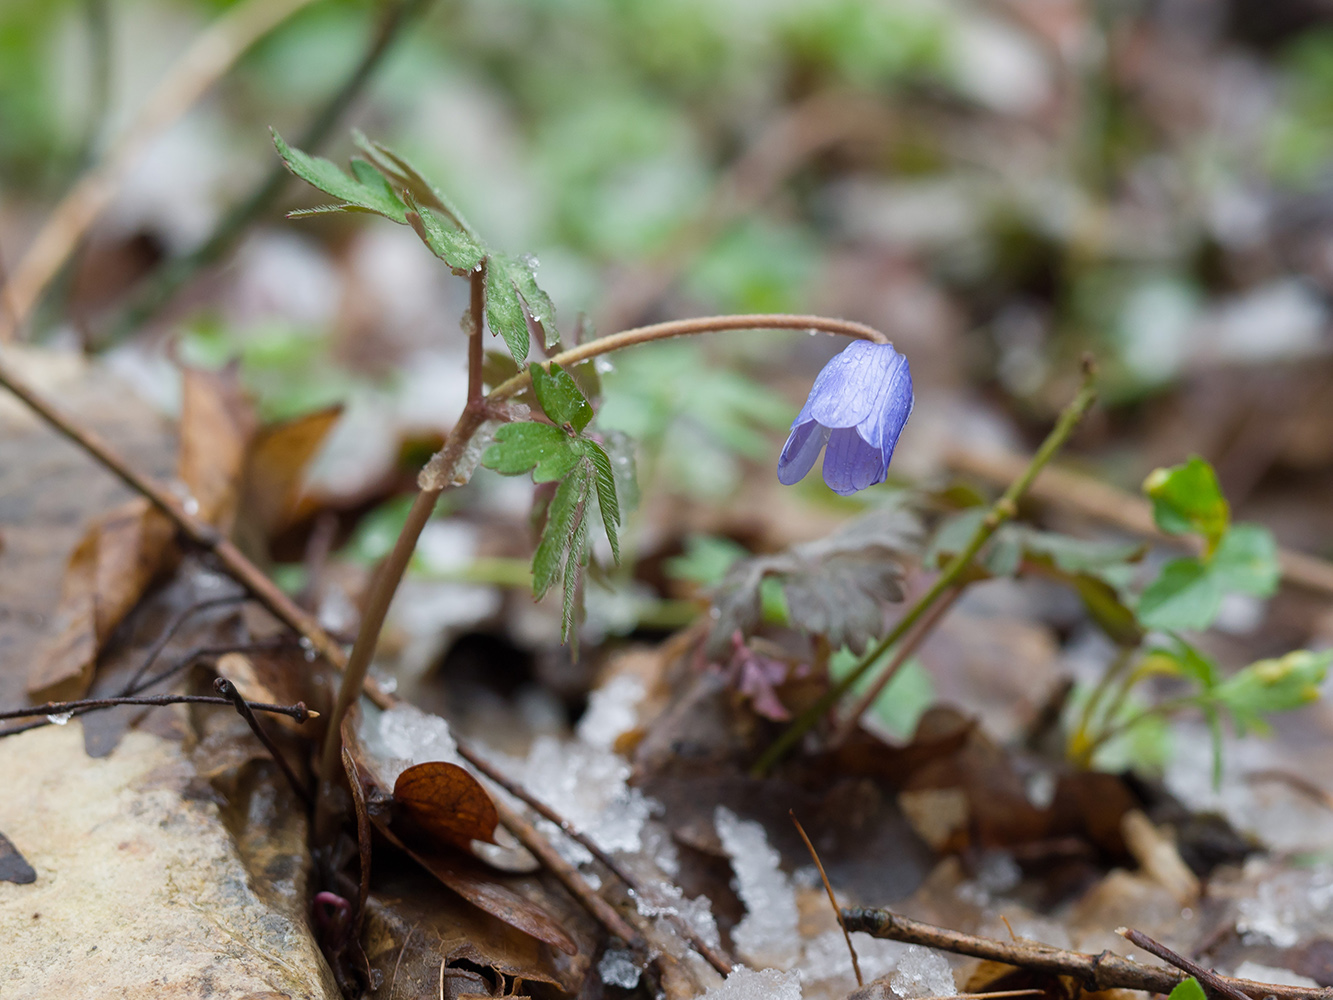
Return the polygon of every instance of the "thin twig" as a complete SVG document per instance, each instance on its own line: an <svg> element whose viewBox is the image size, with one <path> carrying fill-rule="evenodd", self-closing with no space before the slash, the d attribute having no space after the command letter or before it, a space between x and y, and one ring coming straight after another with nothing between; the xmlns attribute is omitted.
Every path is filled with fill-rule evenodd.
<svg viewBox="0 0 1333 1000"><path fill-rule="evenodd" d="M1138 930L1123 927L1117 929L1116 933L1136 946L1165 961L1195 978L1206 990L1231 1000L1251 1000L1246 993L1233 986L1218 974L1183 956Z"/></svg>
<svg viewBox="0 0 1333 1000"><path fill-rule="evenodd" d="M904 917L886 909L848 908L841 912L849 930L868 933L875 937L928 947L953 953L1075 978L1088 990L1130 989L1153 993L1167 994L1188 976L1177 969L1144 965L1107 951L1096 954L1082 953L1019 940L1008 942L971 935ZM1253 1000L1274 996L1282 1000L1333 1000L1333 989L1262 983L1230 977L1217 978Z"/></svg>
<svg viewBox="0 0 1333 1000"><path fill-rule="evenodd" d="M152 684L139 685L140 681L186 621L196 613L216 607L239 603L247 600L247 595L243 593L208 599L188 606L175 616L159 636L138 668L120 692L121 695L129 695Z"/></svg>
<svg viewBox="0 0 1333 1000"><path fill-rule="evenodd" d="M944 594L958 583L969 568L972 561L1000 526L1016 515L1018 503L1040 471L1062 447L1096 398L1095 384L1096 366L1091 356L1085 356L1083 363L1083 381L1079 392L1060 414L1055 426L1027 466L992 506L967 543L938 576L930 588L902 617L888 635L866 653L855 667L801 714L761 756L752 769L754 775L761 776L784 757L806 733L820 721L889 648L898 643Z"/></svg>
<svg viewBox="0 0 1333 1000"><path fill-rule="evenodd" d="M640 948L644 945L641 935L612 907L594 890L580 872L561 856L541 833L519 813L502 799L494 799L494 803L501 822L575 897L580 904L611 933L633 948Z"/></svg>
<svg viewBox="0 0 1333 1000"><path fill-rule="evenodd" d="M0 343L11 340L50 282L69 257L95 219L106 208L131 165L146 146L189 109L208 88L221 77L248 48L312 0L249 0L228 10L207 27L182 54L101 162L84 174L50 214L12 275L8 288L12 316L0 316Z"/></svg>
<svg viewBox="0 0 1333 1000"><path fill-rule="evenodd" d="M1197 544L1190 536L1166 536L1156 525L1149 501L1090 476L1055 466L1044 468L1029 490L1034 499L1068 509L1118 527L1128 532L1168 544L1189 547ZM1029 461L1021 455L987 452L956 444L945 453L944 462L951 469L995 483L1009 482ZM1289 583L1324 595L1333 595L1333 562L1287 548L1279 548L1278 559L1283 579Z"/></svg>
<svg viewBox="0 0 1333 1000"><path fill-rule="evenodd" d="M0 357L0 384L17 396L55 429L82 448L130 488L147 498L174 522L190 541L212 552L229 574L280 620L308 639L316 650L340 670L347 659L338 642L323 629L314 617L299 607L236 547L213 527L186 510L174 494L153 480L139 473L123 459L96 433L80 426L24 381L4 360ZM377 686L370 684L367 691L377 702L387 704Z"/></svg>
<svg viewBox="0 0 1333 1000"><path fill-rule="evenodd" d="M789 815L817 868L836 918L843 933L849 952L852 966L858 987L863 987L864 983L857 954L842 914L820 858L802 825L795 816L794 811L789 810Z"/></svg>
<svg viewBox="0 0 1333 1000"><path fill-rule="evenodd" d="M176 704L206 704L232 706L233 701L222 697L191 695L160 695L156 696L131 696L44 703L36 706L0 711L0 721L45 716L61 716L124 705L158 706ZM247 702L248 707L254 711L285 715L301 723L319 717L320 713L307 708L302 701L292 705L278 705L265 703Z"/></svg>
<svg viewBox="0 0 1333 1000"><path fill-rule="evenodd" d="M594 840L555 810L532 794L521 784L511 779L465 743L455 740L459 754L485 776L548 820L558 826L564 834L577 842L590 852L594 858L637 895L649 900L652 894L643 883L597 844ZM722 950L711 945L678 913L671 909L667 914L671 921L686 937L694 948L722 975L730 975L734 963ZM663 901L650 899L655 904Z"/></svg>
<svg viewBox="0 0 1333 1000"><path fill-rule="evenodd" d="M863 694L843 720L829 742L832 748L840 747L856 730L861 718L871 707L889 683L930 634L965 590L965 584L960 584L945 593L919 622L915 628L901 643L878 677Z"/></svg>
<svg viewBox="0 0 1333 1000"><path fill-rule="evenodd" d="M309 809L313 803L309 789L297 776L284 756L257 718L251 706L241 695L234 683L224 677L218 677L214 682L214 689L225 699L231 702L278 766L293 790Z"/></svg>
<svg viewBox="0 0 1333 1000"><path fill-rule="evenodd" d="M163 263L145 278L131 298L103 328L100 343L115 343L143 325L170 302L198 271L221 258L231 247L252 222L274 205L292 176L281 163L276 163L250 193L227 213L206 240L192 251ZM298 148L312 153L322 146L349 107L378 69L398 36L433 0L403 0L390 9L361 59L338 89L318 111L294 145Z"/></svg>

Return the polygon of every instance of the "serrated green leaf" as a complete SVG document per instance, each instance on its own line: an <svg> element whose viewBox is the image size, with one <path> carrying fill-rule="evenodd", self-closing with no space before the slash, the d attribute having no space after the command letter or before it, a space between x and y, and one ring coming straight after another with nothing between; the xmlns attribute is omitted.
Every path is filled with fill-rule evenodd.
<svg viewBox="0 0 1333 1000"><path fill-rule="evenodd" d="M564 478L579 461L582 453L576 446L576 442L559 428L536 422L520 422L502 425L496 432L495 441L483 454L481 461L484 466L505 475L518 475L532 470L534 483L552 482Z"/></svg>
<svg viewBox="0 0 1333 1000"><path fill-rule="evenodd" d="M572 377L558 365L551 364L548 371L542 364L534 363L529 366L534 392L544 412L558 426L568 425L580 433L593 417L593 409Z"/></svg>
<svg viewBox="0 0 1333 1000"><path fill-rule="evenodd" d="M1318 699L1321 685L1333 660L1333 650L1318 652L1298 650L1277 659L1262 660L1251 664L1217 686L1213 693L1216 701L1227 708L1241 733L1249 729L1264 731L1267 727L1263 715L1295 709Z"/></svg>
<svg viewBox="0 0 1333 1000"><path fill-rule="evenodd" d="M529 347L528 315L543 329L546 347L551 347L557 342L558 336L555 325L555 310L550 298L537 286L532 266L528 261L497 252L488 258L486 284L487 318L492 331L504 339L516 361L526 360Z"/></svg>
<svg viewBox="0 0 1333 1000"><path fill-rule="evenodd" d="M576 463L560 483L546 509L546 522L533 561L534 594L539 600L562 575L565 564L565 555L579 527L578 522L583 516L591 487L588 463L580 461Z"/></svg>
<svg viewBox="0 0 1333 1000"><path fill-rule="evenodd" d="M562 609L562 639L570 644L572 657L577 658L578 650L577 616L579 609L580 583L583 569L587 561L587 536L588 528L587 507L589 496L586 490L579 502L569 543L563 580Z"/></svg>
<svg viewBox="0 0 1333 1000"><path fill-rule="evenodd" d="M484 247L469 234L447 224L429 208L423 207L409 193L406 220L430 250L460 275L466 275L476 270L486 255Z"/></svg>
<svg viewBox="0 0 1333 1000"><path fill-rule="evenodd" d="M508 274L508 269L496 256L488 258L485 282L486 316L491 333L501 336L515 361L521 364L527 359L530 343L527 323L517 289Z"/></svg>
<svg viewBox="0 0 1333 1000"><path fill-rule="evenodd" d="M1169 534L1197 533L1208 541L1211 549L1228 529L1230 511L1212 466L1197 454L1182 465L1154 470L1144 481L1143 490L1152 501L1154 517L1159 528Z"/></svg>
<svg viewBox="0 0 1333 1000"><path fill-rule="evenodd" d="M405 206L382 176L363 160L355 160L352 167L355 176L350 177L329 160L312 156L288 146L276 130L271 130L275 146L284 163L293 174L320 190L341 200L346 204L319 209L323 212L358 210L373 212L400 223L405 223ZM367 170L374 175L375 181L368 181ZM307 211L299 214L311 214Z"/></svg>
<svg viewBox="0 0 1333 1000"><path fill-rule="evenodd" d="M475 232L453 203L431 182L405 158L380 143L372 141L359 131L354 129L353 137L356 144L370 159L379 171L394 178L418 203L441 212L454 221L460 230L471 237L474 242L480 242Z"/></svg>
<svg viewBox="0 0 1333 1000"><path fill-rule="evenodd" d="M1168 1000L1207 1000L1205 993L1198 981L1193 977L1189 977L1174 987L1169 995Z"/></svg>
<svg viewBox="0 0 1333 1000"><path fill-rule="evenodd" d="M621 518L611 460L605 451L595 442L585 439L580 442L584 452L592 462L594 475L593 480L597 495L600 512L614 559L619 564L620 554L617 531Z"/></svg>
<svg viewBox="0 0 1333 1000"><path fill-rule="evenodd" d="M1276 592L1280 579L1277 545L1271 533L1263 526L1252 524L1240 524L1231 527L1221 539L1210 561L1210 566L1224 592L1238 591L1260 597L1267 597Z"/></svg>
<svg viewBox="0 0 1333 1000"><path fill-rule="evenodd" d="M1223 591L1217 578L1201 560L1186 557L1173 560L1165 565L1160 575L1148 586L1140 597L1137 612L1140 623L1148 629L1175 630L1179 629L1200 630L1208 628L1215 619L1220 609Z"/></svg>

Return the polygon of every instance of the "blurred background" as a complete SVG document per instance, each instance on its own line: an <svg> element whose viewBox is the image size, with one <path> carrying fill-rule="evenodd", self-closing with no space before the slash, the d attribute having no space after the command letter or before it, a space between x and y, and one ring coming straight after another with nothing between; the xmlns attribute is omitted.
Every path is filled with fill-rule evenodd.
<svg viewBox="0 0 1333 1000"><path fill-rule="evenodd" d="M940 485L952 447L1032 448L1072 392L1083 351L1101 360L1105 406L1076 436L1069 461L1135 492L1146 471L1198 451L1213 462L1240 517L1266 522L1285 545L1333 555L1333 360L1328 327L1333 251L1333 9L1318 0L977 0L411 0L287 2L295 12L258 40L172 126L132 146L113 196L17 335L32 344L93 355L168 417L179 407L178 361L216 367L233 358L268 421L340 403L344 413L311 471L309 506L267 553L281 581L299 591L312 533L323 518L347 581L325 594L325 620L349 623L360 576L391 544L418 466L454 421L464 396L463 283L426 252L409 229L355 214L288 221L284 212L325 200L278 170L268 130L345 163L355 128L403 153L448 191L492 244L536 256L566 340L672 317L732 311L819 312L883 328L911 361L919 398L892 472L901 481ZM588 591L591 637L669 630L697 613L687 599L737 554L817 536L860 507L812 480L781 494L771 471L784 433L819 365L842 345L830 338L760 333L658 345L619 356L605 369L601 427L635 436L644 506L628 523L631 555L621 581ZM210 0L4 0L0 5L0 261L11 274L51 210L89 168L107 158L181 53L211 23L244 7ZM495 663L503 650L551 648L559 614L523 594L531 485L480 471L473 489L447 497L396 612L397 645L417 675L447 656Z"/></svg>

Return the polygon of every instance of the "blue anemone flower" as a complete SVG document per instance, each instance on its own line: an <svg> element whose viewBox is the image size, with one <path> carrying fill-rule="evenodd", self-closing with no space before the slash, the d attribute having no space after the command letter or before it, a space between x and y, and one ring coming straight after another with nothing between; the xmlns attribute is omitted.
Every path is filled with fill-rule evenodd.
<svg viewBox="0 0 1333 1000"><path fill-rule="evenodd" d="M816 378L806 402L794 421L777 465L778 480L786 486L797 483L810 471L821 449L827 447L823 464L823 479L834 492L846 496L884 481L894 448L913 407L914 399L910 369L906 358L889 345L856 340L828 362Z"/></svg>

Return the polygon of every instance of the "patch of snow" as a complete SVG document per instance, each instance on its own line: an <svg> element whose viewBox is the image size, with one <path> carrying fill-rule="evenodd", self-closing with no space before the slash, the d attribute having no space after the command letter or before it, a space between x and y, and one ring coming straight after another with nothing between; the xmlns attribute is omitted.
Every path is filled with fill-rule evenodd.
<svg viewBox="0 0 1333 1000"><path fill-rule="evenodd" d="M620 674L590 694L587 709L578 724L577 735L586 744L609 751L622 734L631 730L638 724L637 706L646 695L644 685L637 677Z"/></svg>
<svg viewBox="0 0 1333 1000"><path fill-rule="evenodd" d="M719 806L715 813L715 827L736 875L738 895L747 907L747 915L731 934L738 952L745 959L758 965L787 969L794 965L801 953L801 940L797 930L798 914L794 887L779 865L780 855L768 842L764 828L758 822L741 820L727 808Z"/></svg>
<svg viewBox="0 0 1333 1000"><path fill-rule="evenodd" d="M709 989L700 1000L801 1000L802 994L799 974L792 972L783 972L773 969L753 970L738 964L722 985Z"/></svg>
<svg viewBox="0 0 1333 1000"><path fill-rule="evenodd" d="M604 984L629 990L637 986L640 978L641 970L635 963L633 953L628 951L612 949L605 952L598 965L598 972Z"/></svg>
<svg viewBox="0 0 1333 1000"><path fill-rule="evenodd" d="M643 828L653 809L653 804L639 790L628 787L630 764L617 755L582 743L564 743L550 736L541 736L533 743L523 769L522 781L529 791L544 801L608 852L633 852L641 849ZM587 850L561 836L557 840L583 856L576 863L586 863Z"/></svg>
<svg viewBox="0 0 1333 1000"><path fill-rule="evenodd" d="M957 991L952 972L947 960L935 950L913 945L908 947L900 959L890 981L891 988L902 998L953 996Z"/></svg>

